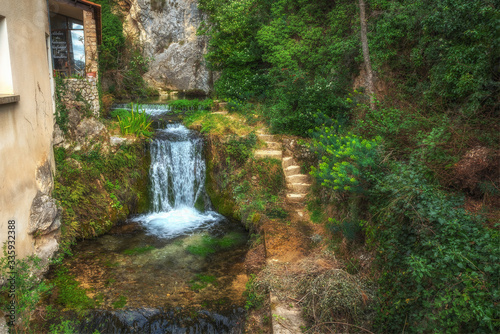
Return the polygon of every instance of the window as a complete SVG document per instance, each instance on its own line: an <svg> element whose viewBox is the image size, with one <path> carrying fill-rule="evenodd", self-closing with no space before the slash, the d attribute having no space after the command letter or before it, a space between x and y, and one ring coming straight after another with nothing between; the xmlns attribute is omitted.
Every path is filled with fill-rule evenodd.
<svg viewBox="0 0 500 334"><path fill-rule="evenodd" d="M0 15L0 94L5 95L11 95L14 93L12 79L12 71L11 67L9 46L8 39L7 29L6 18Z"/></svg>
<svg viewBox="0 0 500 334"><path fill-rule="evenodd" d="M81 76L85 76L85 56L84 37L83 22L75 19L58 14L53 14L51 21L52 54L54 61L54 70L62 76L66 77L76 75Z"/></svg>

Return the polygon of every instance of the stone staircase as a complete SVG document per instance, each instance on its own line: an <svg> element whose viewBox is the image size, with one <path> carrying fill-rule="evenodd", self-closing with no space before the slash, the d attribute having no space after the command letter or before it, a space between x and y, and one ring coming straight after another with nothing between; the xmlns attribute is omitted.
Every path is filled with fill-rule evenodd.
<svg viewBox="0 0 500 334"><path fill-rule="evenodd" d="M298 166L292 157L284 157L282 160L282 164L286 180L286 184L288 191L286 197L288 203L294 203L303 207L305 198L309 191L311 186L310 176L305 174L301 174L301 169L299 165Z"/></svg>
<svg viewBox="0 0 500 334"><path fill-rule="evenodd" d="M279 141L278 143L274 135L265 134L263 130L259 130L256 136L266 144L266 148L259 149L254 152L255 158L265 158L267 157L282 160L282 145Z"/></svg>
<svg viewBox="0 0 500 334"><path fill-rule="evenodd" d="M264 157L274 158L282 161L282 167L285 175L287 191L286 197L287 203L292 203L299 206L303 206L305 198L311 187L311 181L309 175L303 174L300 173L300 166L296 164L293 157L283 157L282 143L278 142L275 136L265 133L264 130L259 130L257 133L258 138L266 144L266 147L255 151L255 157L258 158L266 158Z"/></svg>

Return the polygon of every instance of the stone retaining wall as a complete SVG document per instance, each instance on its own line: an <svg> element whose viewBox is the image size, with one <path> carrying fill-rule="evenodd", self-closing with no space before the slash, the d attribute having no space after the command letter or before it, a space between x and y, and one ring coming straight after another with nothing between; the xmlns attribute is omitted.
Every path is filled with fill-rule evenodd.
<svg viewBox="0 0 500 334"><path fill-rule="evenodd" d="M99 101L99 96L97 86L97 80L94 78L76 79L70 78L72 79L63 79L66 86L66 92L62 98L62 102L68 102L82 100L89 105L94 117L99 117L100 106ZM81 98L78 96L81 95Z"/></svg>

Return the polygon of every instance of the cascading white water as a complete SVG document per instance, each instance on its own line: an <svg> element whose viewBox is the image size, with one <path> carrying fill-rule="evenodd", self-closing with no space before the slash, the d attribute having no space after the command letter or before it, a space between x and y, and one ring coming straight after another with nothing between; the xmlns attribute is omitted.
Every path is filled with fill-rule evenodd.
<svg viewBox="0 0 500 334"><path fill-rule="evenodd" d="M193 138L189 130L181 125L172 125L163 130L158 130L170 135L168 139L159 138L155 139L151 145L151 161L150 176L152 183L152 204L154 212L168 211L185 207L192 208L204 190L205 174L205 164L202 155L202 142L200 138Z"/></svg>
<svg viewBox="0 0 500 334"><path fill-rule="evenodd" d="M195 208L195 202L206 197L204 188L205 178L205 164L202 154L202 140L194 135L192 131L181 125L175 123L162 130L157 130L157 135L151 145L151 163L150 172L152 200L152 213L137 217L136 219L143 223L149 233L168 238L191 232L196 229L221 220L223 216L213 211L201 212Z"/></svg>

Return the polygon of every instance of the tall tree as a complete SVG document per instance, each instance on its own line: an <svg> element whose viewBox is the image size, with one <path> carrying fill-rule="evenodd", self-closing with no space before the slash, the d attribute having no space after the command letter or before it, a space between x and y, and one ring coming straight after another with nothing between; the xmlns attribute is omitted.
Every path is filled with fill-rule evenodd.
<svg viewBox="0 0 500 334"><path fill-rule="evenodd" d="M361 33L361 39L363 55L366 73L365 79L367 91L369 95L370 101L370 107L373 111L375 108L374 84L373 81L373 73L370 60L369 50L367 36L367 28L365 10L365 4L364 0L359 0L360 15Z"/></svg>

